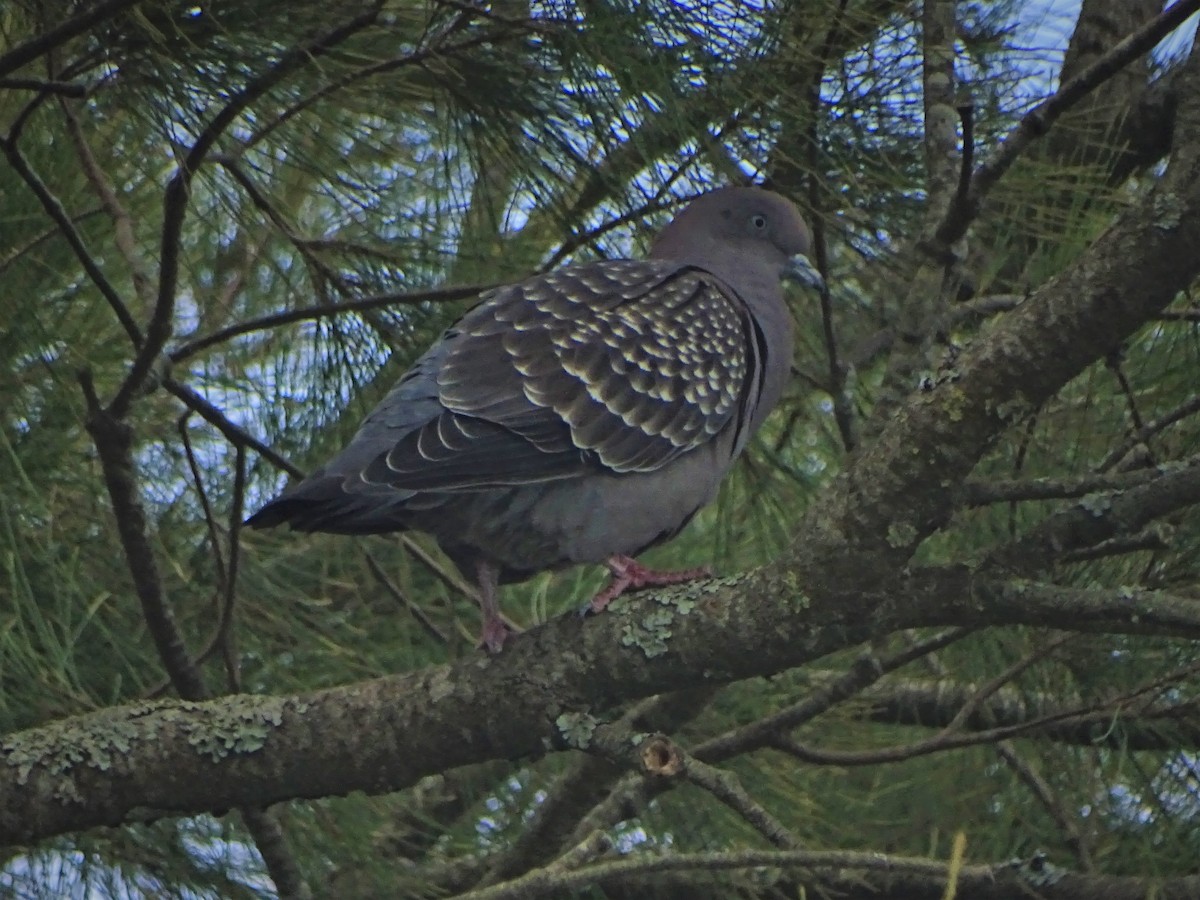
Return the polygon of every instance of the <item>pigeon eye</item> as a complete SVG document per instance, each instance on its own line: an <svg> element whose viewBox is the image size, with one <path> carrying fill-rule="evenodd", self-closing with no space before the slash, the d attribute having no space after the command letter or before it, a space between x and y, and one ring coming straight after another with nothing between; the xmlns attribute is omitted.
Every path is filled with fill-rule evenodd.
<svg viewBox="0 0 1200 900"><path fill-rule="evenodd" d="M761 214L755 214L750 217L750 223L753 229L760 231L764 230L767 226L767 218Z"/></svg>

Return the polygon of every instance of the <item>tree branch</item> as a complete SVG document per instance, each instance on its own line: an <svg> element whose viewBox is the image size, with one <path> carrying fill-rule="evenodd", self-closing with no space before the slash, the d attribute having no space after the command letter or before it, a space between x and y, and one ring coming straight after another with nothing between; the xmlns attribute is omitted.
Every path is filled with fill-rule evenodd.
<svg viewBox="0 0 1200 900"><path fill-rule="evenodd" d="M475 284L456 287L441 287L424 290L384 293L341 302L304 307L263 316L225 327L210 334L192 338L169 353L171 363L179 363L221 343L246 334L273 329L301 321L314 321L339 315L362 312L399 305L412 305L429 302L449 302L475 297L494 285Z"/></svg>
<svg viewBox="0 0 1200 900"><path fill-rule="evenodd" d="M969 191L959 195L949 209L936 234L936 241L947 247L962 237L978 213L985 198L1008 170L1033 142L1045 134L1060 117L1133 60L1149 51L1200 9L1200 0L1179 0L1174 4L1112 47L1106 54L1065 84L1052 96L1029 112L1007 136L994 157L979 167L972 178Z"/></svg>
<svg viewBox="0 0 1200 900"><path fill-rule="evenodd" d="M67 20L51 30L32 38L0 55L0 77L5 76L86 31L101 22L135 5L139 0L109 0L82 12L73 18Z"/></svg>
<svg viewBox="0 0 1200 900"><path fill-rule="evenodd" d="M620 860L601 862L576 869L539 871L505 884L459 895L455 900L534 900L539 897L558 896L593 885L604 885L663 872L707 872L764 867L818 871L797 876L803 881L818 880L825 870L841 870L859 884L866 880L874 889L869 896L917 898L939 898L951 874L951 865L938 860L841 851L761 850L703 853L636 854ZM1168 879L1085 875L1063 870L1036 856L1033 860L985 865L960 866L955 873L960 896L980 900L1014 900L1019 897L1037 897L1041 900L1142 900L1149 895L1161 900L1192 900L1200 889L1200 877L1190 876ZM916 878L924 890L901 890L891 895L887 886L894 881L907 883Z"/></svg>
<svg viewBox="0 0 1200 900"><path fill-rule="evenodd" d="M295 47L283 54L276 63L233 95L200 133L168 183L164 196L160 244L158 288L154 309L142 343L126 377L109 406L109 412L118 419L124 417L134 396L142 387L172 333L184 219L188 206L192 181L218 139L245 109L295 71L309 64L376 20L382 4L377 0L362 13L304 45Z"/></svg>
<svg viewBox="0 0 1200 900"><path fill-rule="evenodd" d="M1046 625L1067 630L1200 637L1200 602L1158 593L1091 592L1030 585L976 584L962 571L922 571L889 596L870 595L824 603L798 594L795 574L774 565L755 574L697 583L615 604L615 611L585 622L572 615L525 633L494 658L475 657L420 672L288 697L234 696L204 703L144 703L74 718L7 737L0 746L0 842L24 842L80 828L203 811L221 812L235 805L265 805L286 799L396 790L448 768L491 759L519 757L566 745L561 716L599 716L625 699L782 671L843 648L902 628L962 624ZM657 603L672 621L666 630L645 624L645 605Z"/></svg>

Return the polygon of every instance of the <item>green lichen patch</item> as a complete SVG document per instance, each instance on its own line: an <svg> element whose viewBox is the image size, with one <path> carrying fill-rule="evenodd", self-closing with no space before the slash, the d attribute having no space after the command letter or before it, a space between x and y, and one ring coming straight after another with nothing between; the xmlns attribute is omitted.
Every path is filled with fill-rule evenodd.
<svg viewBox="0 0 1200 900"><path fill-rule="evenodd" d="M586 713L563 713L556 718L555 723L567 746L583 750L588 748L598 723L594 717Z"/></svg>
<svg viewBox="0 0 1200 900"><path fill-rule="evenodd" d="M191 746L215 761L235 753L251 753L263 747L271 730L282 723L285 709L303 712L308 705L276 697L229 697L213 705L188 702L149 702L52 723L0 740L0 764L16 768L18 784L26 785L35 772L49 776L46 785L53 797L65 803L82 801L76 775L83 770L109 771L140 743L161 742L173 733L183 735Z"/></svg>
<svg viewBox="0 0 1200 900"><path fill-rule="evenodd" d="M917 530L912 524L904 522L896 522L889 525L886 538L887 542L892 548L899 549L909 546L915 542L918 536Z"/></svg>
<svg viewBox="0 0 1200 900"><path fill-rule="evenodd" d="M263 747L271 731L282 723L287 701L283 699L247 696L229 698L203 721L193 723L187 728L189 744L216 762L230 755L252 753Z"/></svg>
<svg viewBox="0 0 1200 900"><path fill-rule="evenodd" d="M631 618L622 627L621 645L640 649L649 658L665 654L676 616L689 616L704 599L745 584L745 575L733 576L704 578L659 589L647 594L623 595L614 603L613 610Z"/></svg>
<svg viewBox="0 0 1200 900"><path fill-rule="evenodd" d="M1112 507L1112 499L1109 495L1101 493L1092 493L1084 496L1080 501L1079 505L1093 517L1100 518L1104 516Z"/></svg>
<svg viewBox="0 0 1200 900"><path fill-rule="evenodd" d="M623 646L639 648L648 659L666 654L668 641L672 635L671 626L674 620L674 612L669 608L653 608L643 615L634 618L623 626L621 642Z"/></svg>
<svg viewBox="0 0 1200 900"><path fill-rule="evenodd" d="M1184 210L1184 204L1176 194L1169 192L1165 192L1155 197L1152 208L1153 218L1153 226L1160 231L1170 232L1178 229L1182 221Z"/></svg>
<svg viewBox="0 0 1200 900"><path fill-rule="evenodd" d="M6 764L16 768L18 784L25 784L36 767L44 768L55 780L52 791L54 797L62 802L82 800L71 774L78 765L105 772L140 739L149 731L136 719L108 714L97 715L53 723L34 730L6 738L0 745L0 755Z"/></svg>

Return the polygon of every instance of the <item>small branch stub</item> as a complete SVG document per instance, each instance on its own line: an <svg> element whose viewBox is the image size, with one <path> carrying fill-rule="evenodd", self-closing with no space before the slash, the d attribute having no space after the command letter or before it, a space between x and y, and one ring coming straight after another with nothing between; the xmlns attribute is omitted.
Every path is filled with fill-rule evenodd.
<svg viewBox="0 0 1200 900"><path fill-rule="evenodd" d="M671 778L678 776L683 770L683 757L677 746L670 740L662 735L652 735L643 742L640 751L642 767L647 774L660 777Z"/></svg>

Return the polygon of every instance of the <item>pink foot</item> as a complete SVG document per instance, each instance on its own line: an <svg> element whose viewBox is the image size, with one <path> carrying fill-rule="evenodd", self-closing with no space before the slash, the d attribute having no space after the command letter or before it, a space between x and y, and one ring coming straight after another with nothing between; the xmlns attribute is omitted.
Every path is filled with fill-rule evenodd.
<svg viewBox="0 0 1200 900"><path fill-rule="evenodd" d="M499 653L510 635L510 631L504 622L499 609L497 598L497 589L499 573L498 568L484 559L476 562L476 571L479 590L479 600L482 616L482 625L480 641L478 646L493 654Z"/></svg>
<svg viewBox="0 0 1200 900"><path fill-rule="evenodd" d="M609 558L605 563L613 575L608 586L594 596L583 612L600 613L614 600L627 591L636 590L646 587L673 585L711 576L711 569L707 566L685 570L665 572L654 570L642 565L630 557L617 554Z"/></svg>
<svg viewBox="0 0 1200 900"><path fill-rule="evenodd" d="M494 618L485 618L483 623L480 640L478 647L482 649L486 649L489 653L496 654L500 652L504 643L511 633L500 617Z"/></svg>

